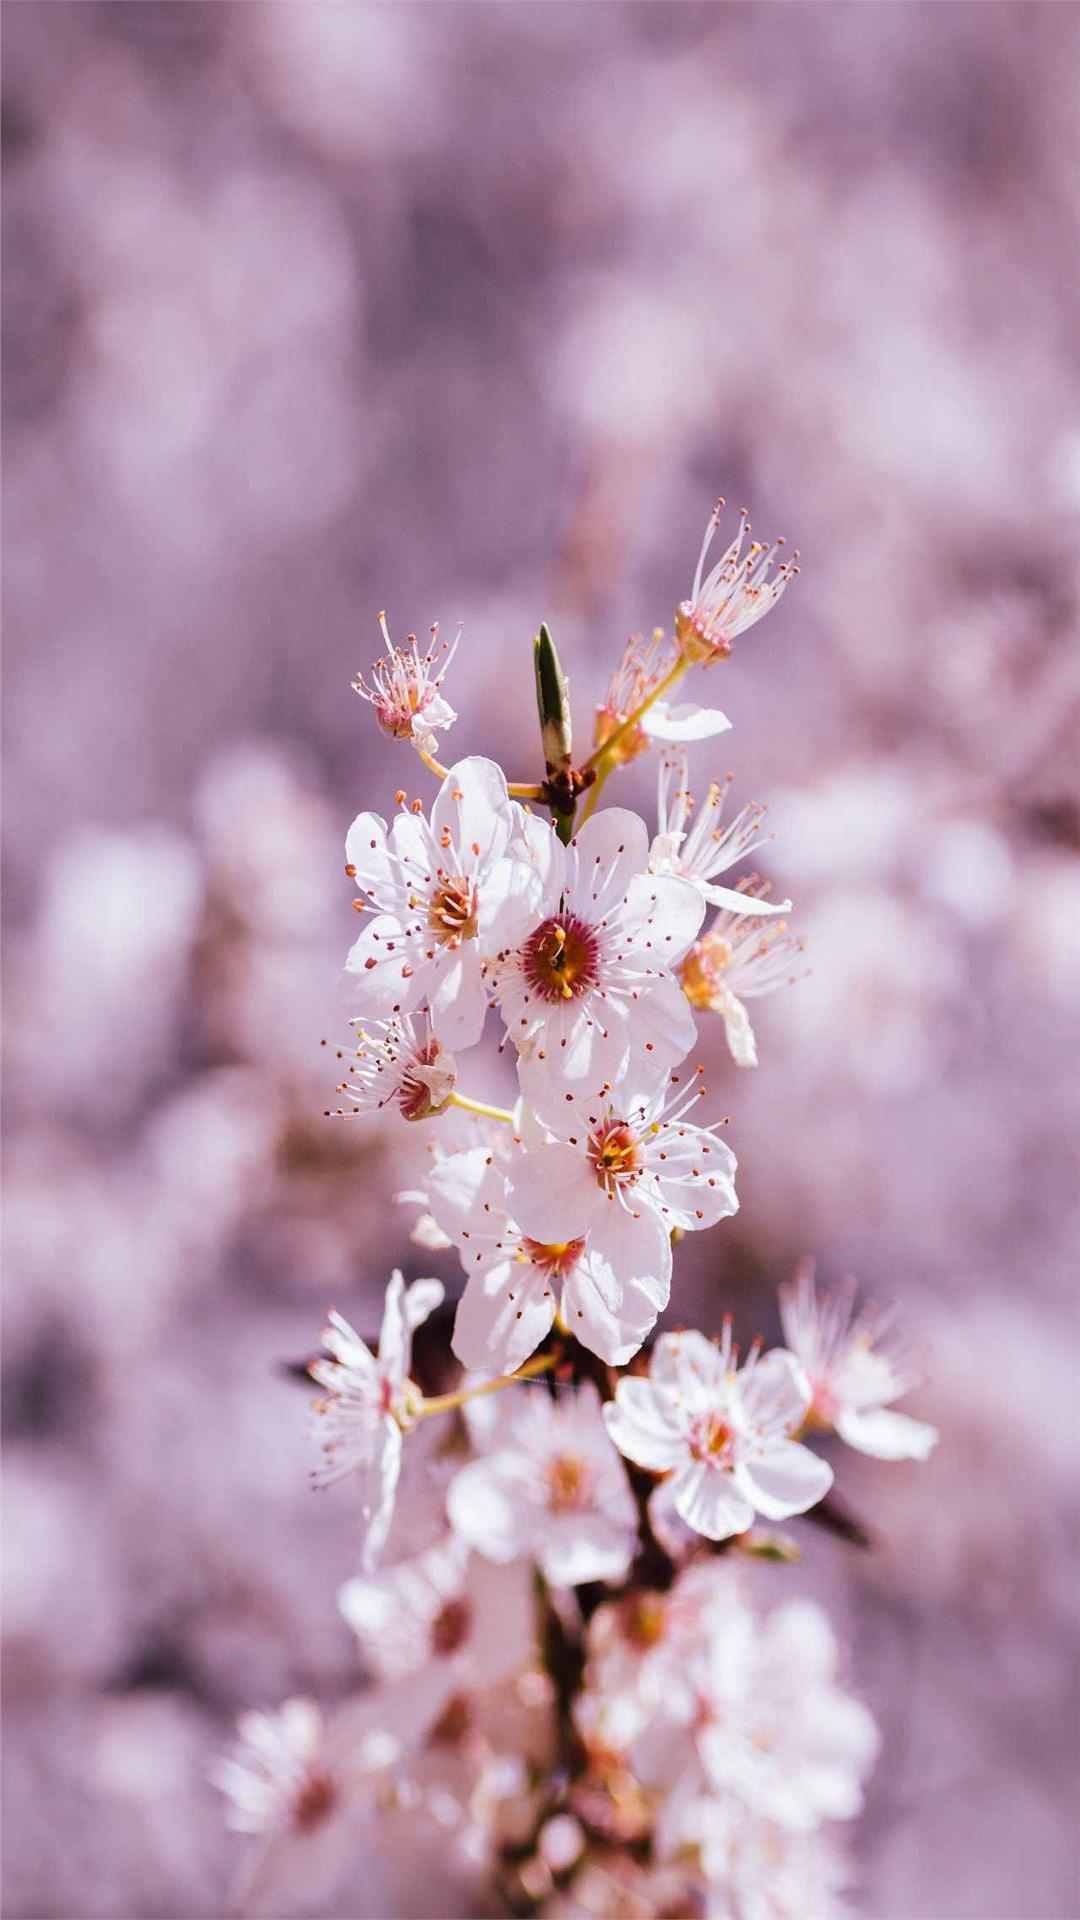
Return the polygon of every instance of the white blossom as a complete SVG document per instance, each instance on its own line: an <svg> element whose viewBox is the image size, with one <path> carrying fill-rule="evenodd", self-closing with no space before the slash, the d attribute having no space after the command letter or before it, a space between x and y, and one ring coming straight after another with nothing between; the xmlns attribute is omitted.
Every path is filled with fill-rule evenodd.
<svg viewBox="0 0 1080 1920"><path fill-rule="evenodd" d="M671 1266L670 1238L658 1221L634 1221L621 1207L610 1208L597 1229L559 1241L541 1241L526 1235L509 1210L507 1163L482 1146L438 1161L430 1172L427 1190L433 1218L458 1248L468 1279L454 1321L453 1348L465 1365L483 1371L512 1372L530 1356L552 1327L556 1312L578 1340L612 1365L622 1364L636 1352L669 1298Z"/></svg>
<svg viewBox="0 0 1080 1920"><path fill-rule="evenodd" d="M761 843L764 808L754 804L745 805L726 827L721 824L730 779L711 783L694 819L696 803L689 787L688 759L685 750L663 755L658 774L658 830L650 851L650 870L655 873L671 873L688 880L698 888L706 902L738 915L768 915L790 911L792 902L768 903L741 890L715 884L716 879Z"/></svg>
<svg viewBox="0 0 1080 1920"><path fill-rule="evenodd" d="M642 1467L671 1475L650 1497L650 1513L672 1507L679 1519L696 1532L717 1540L746 1531L756 1513L777 1520L806 1511L827 1493L834 1475L826 1462L790 1437L803 1423L810 1400L809 1385L796 1359L780 1348L761 1357L754 1348L739 1369L728 1324L719 1345L692 1331L662 1336L653 1351L649 1378L623 1377L605 1413L609 1431L622 1452Z"/></svg>
<svg viewBox="0 0 1080 1920"><path fill-rule="evenodd" d="M870 1712L836 1684L837 1645L824 1612L811 1601L789 1601L760 1623L735 1591L726 1601L718 1593L716 1609L706 1618L706 1634L686 1659L683 1687L673 1690L635 1745L635 1758L645 1777L675 1782L660 1822L658 1841L662 1854L686 1839L698 1803L715 1795L732 1800L751 1814L793 1831L812 1831L824 1821L852 1819L862 1807L862 1782L876 1755L879 1735Z"/></svg>
<svg viewBox="0 0 1080 1920"><path fill-rule="evenodd" d="M709 518L689 598L676 609L675 630L677 644L686 660L709 664L730 654L734 639L757 622L774 606L798 572L798 553L791 562L785 561L769 577L773 564L784 543L781 539L767 546L753 539L743 552L744 539L752 532L746 509L741 510L738 532L720 559L706 575L705 564L725 503L722 498Z"/></svg>
<svg viewBox="0 0 1080 1920"><path fill-rule="evenodd" d="M519 1078L525 1098L545 1118L568 1094L597 1096L631 1073L656 1085L695 1043L694 1021L673 972L698 932L705 906L697 890L681 878L648 874L648 834L639 815L614 807L589 820L566 848L550 829L532 820L527 828L529 848L543 893L530 930L517 945L504 947L489 970L492 990L519 1055Z"/></svg>
<svg viewBox="0 0 1080 1920"><path fill-rule="evenodd" d="M342 1586L337 1597L340 1611L355 1635L365 1664L380 1681L395 1686L393 1725L402 1737L419 1737L436 1721L452 1695L474 1693L504 1682L534 1659L535 1619L528 1567L495 1567L472 1555L467 1540L452 1531L420 1553L374 1573L357 1575Z"/></svg>
<svg viewBox="0 0 1080 1920"><path fill-rule="evenodd" d="M509 1205L520 1226L533 1237L546 1242L563 1241L580 1234L603 1234L615 1220L624 1246L641 1237L644 1255L655 1242L657 1224L666 1235L709 1227L737 1211L735 1155L713 1128L694 1125L685 1115L704 1091L698 1068L685 1086L676 1074L661 1092L639 1098L618 1089L591 1104L579 1098L552 1113L558 1138L514 1157L511 1166Z"/></svg>
<svg viewBox="0 0 1080 1920"><path fill-rule="evenodd" d="M936 1428L893 1410L891 1403L919 1383L919 1376L904 1345L891 1328L889 1316L867 1311L853 1317L855 1287L853 1282L829 1295L817 1295L813 1262L804 1262L791 1282L780 1288L781 1314L787 1344L802 1364L812 1389L808 1425L836 1431L852 1448L881 1459L927 1459L939 1438Z"/></svg>
<svg viewBox="0 0 1080 1920"><path fill-rule="evenodd" d="M361 1511L366 1530L363 1554L365 1567L375 1565L390 1528L401 1465L403 1434L415 1418L422 1399L410 1377L412 1334L442 1301L444 1288L438 1279L419 1279L406 1289L401 1273L395 1270L387 1287L377 1357L342 1316L332 1311L322 1339L330 1357L314 1361L309 1370L326 1395L315 1403L315 1416L325 1462L317 1481L324 1485L355 1471L361 1482Z"/></svg>
<svg viewBox="0 0 1080 1920"><path fill-rule="evenodd" d="M439 657L438 623L432 626L430 647L421 655L416 636L410 633L405 649L392 646L384 612L379 614L379 624L388 653L374 664L370 687L359 673L352 683L354 690L371 704L380 727L391 736L411 741L420 752L433 756L438 744L437 732L448 730L458 716L440 690L460 639L460 627L452 643L443 645L441 663Z"/></svg>
<svg viewBox="0 0 1080 1920"><path fill-rule="evenodd" d="M448 1490L448 1513L455 1531L481 1554L499 1563L530 1554L551 1586L569 1587L592 1581L617 1582L627 1574L638 1547L638 1511L622 1462L605 1429L596 1386L586 1381L576 1391L560 1392L553 1401L541 1386L522 1393L512 1412L499 1423L493 1450L459 1470Z"/></svg>
<svg viewBox="0 0 1080 1920"><path fill-rule="evenodd" d="M358 980L364 1016L386 1018L427 1006L434 1034L447 1047L466 1047L480 1038L487 1005L481 958L522 936L534 919L540 890L536 871L517 852L514 808L500 767L476 756L451 768L432 807L430 823L418 811L399 812L389 830L379 815L363 812L352 824L346 842L347 870L355 879L364 907L373 913L348 955L347 968Z"/></svg>

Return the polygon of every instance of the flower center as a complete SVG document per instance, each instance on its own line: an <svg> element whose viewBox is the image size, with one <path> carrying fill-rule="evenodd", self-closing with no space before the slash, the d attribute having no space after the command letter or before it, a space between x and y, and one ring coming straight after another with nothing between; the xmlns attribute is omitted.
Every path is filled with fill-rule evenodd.
<svg viewBox="0 0 1080 1920"><path fill-rule="evenodd" d="M546 1464L545 1477L548 1509L556 1513L580 1510L586 1503L588 1490L588 1470L584 1461L576 1455L556 1455Z"/></svg>
<svg viewBox="0 0 1080 1920"><path fill-rule="evenodd" d="M428 911L428 925L440 945L453 949L460 945L462 940L475 938L478 930L477 915L477 892L474 884L462 877L452 877L443 881L431 896Z"/></svg>
<svg viewBox="0 0 1080 1920"><path fill-rule="evenodd" d="M633 1646L645 1650L659 1643L664 1636L666 1628L666 1607L662 1594L652 1591L645 1591L635 1595L630 1595L624 1603L622 1621L624 1635Z"/></svg>
<svg viewBox="0 0 1080 1920"><path fill-rule="evenodd" d="M619 1187L632 1184L642 1172L638 1138L625 1122L611 1120L591 1135L587 1147L587 1155L598 1183L609 1195L613 1195Z"/></svg>
<svg viewBox="0 0 1080 1920"><path fill-rule="evenodd" d="M307 1775L296 1796L293 1806L293 1825L299 1832L309 1832L321 1823L333 1809L338 1799L338 1789L333 1779L326 1773L316 1771Z"/></svg>
<svg viewBox="0 0 1080 1920"><path fill-rule="evenodd" d="M553 1002L576 999L594 986L599 976L599 944L594 931L588 924L572 913L562 913L546 920L537 928L526 943L523 954L524 970L530 985L544 998Z"/></svg>
<svg viewBox="0 0 1080 1920"><path fill-rule="evenodd" d="M734 1428L718 1414L710 1413L702 1416L695 1422L691 1432L691 1452L697 1460L725 1467L732 1465L736 1437Z"/></svg>
<svg viewBox="0 0 1080 1920"><path fill-rule="evenodd" d="M430 1643L433 1654L446 1657L457 1651L467 1640L472 1624L472 1610L469 1602L464 1596L446 1601L432 1622Z"/></svg>
<svg viewBox="0 0 1080 1920"><path fill-rule="evenodd" d="M732 945L721 935L709 932L693 944L679 970L679 977L686 997L692 1006L708 1010L723 987L723 976L733 957Z"/></svg>
<svg viewBox="0 0 1080 1920"><path fill-rule="evenodd" d="M543 1243L522 1235L521 1246L522 1254L534 1266L550 1277L562 1278L574 1270L585 1247L584 1237L561 1243Z"/></svg>

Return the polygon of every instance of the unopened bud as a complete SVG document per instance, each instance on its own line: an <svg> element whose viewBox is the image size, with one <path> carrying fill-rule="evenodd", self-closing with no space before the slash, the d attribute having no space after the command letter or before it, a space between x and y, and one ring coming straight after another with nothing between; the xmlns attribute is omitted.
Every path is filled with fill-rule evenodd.
<svg viewBox="0 0 1080 1920"><path fill-rule="evenodd" d="M534 661L538 710L546 768L549 773L564 771L572 764L572 730L568 689L554 642L546 623L542 623L534 642Z"/></svg>

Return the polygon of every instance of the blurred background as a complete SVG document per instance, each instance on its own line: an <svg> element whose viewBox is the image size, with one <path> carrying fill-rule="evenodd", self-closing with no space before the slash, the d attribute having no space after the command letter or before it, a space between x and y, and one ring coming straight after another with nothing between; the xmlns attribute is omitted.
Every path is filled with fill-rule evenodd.
<svg viewBox="0 0 1080 1920"><path fill-rule="evenodd" d="M734 730L693 762L771 807L766 871L796 902L810 976L759 1007L760 1069L733 1068L717 1021L702 1049L741 1164L739 1217L681 1250L669 1319L775 1334L775 1287L804 1252L902 1310L928 1376L909 1406L944 1434L929 1467L839 1460L840 1489L877 1535L868 1554L802 1526L803 1567L762 1570L773 1594L816 1591L838 1619L851 1680L881 1719L886 1743L857 1839L862 1912L883 1920L1067 1920L1079 1912L1074 1831L1077 1272L1080 994L1080 352L1080 12L1072 5L388 5L213 0L7 1L4 10L6 685L5 1911L12 1916L218 1916L236 1851L205 1773L241 1707L351 1686L357 1657L333 1596L357 1560L347 1495L309 1493L305 1395L277 1366L310 1353L330 1303L369 1330L391 1264L459 1281L453 1256L420 1254L388 1195L410 1180L411 1133L323 1120L334 1077L318 1047L349 1015L339 967L355 930L342 844L352 814L432 784L348 688L379 650L378 610L395 635L466 622L448 693L461 718L443 752L494 751L516 779L537 774L529 637L547 616L569 672L581 739L627 633L671 621L718 492L802 549L802 575L777 611L691 692L724 708ZM653 818L653 768L636 765L607 791ZM494 1052L470 1082L503 1085Z"/></svg>

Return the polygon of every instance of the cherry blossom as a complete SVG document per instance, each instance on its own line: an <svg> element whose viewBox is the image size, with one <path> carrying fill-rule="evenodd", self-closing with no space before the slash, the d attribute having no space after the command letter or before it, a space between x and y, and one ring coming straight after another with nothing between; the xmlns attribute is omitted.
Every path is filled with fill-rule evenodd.
<svg viewBox="0 0 1080 1920"><path fill-rule="evenodd" d="M481 1554L496 1562L507 1562L526 1554L533 1556L551 1586L572 1586L591 1581L618 1581L626 1575L638 1548L638 1511L624 1467L603 1425L597 1389L588 1381L574 1391L559 1393L553 1401L541 1386L521 1394L513 1412L499 1423L493 1450L460 1470L448 1490L448 1513L454 1530Z"/></svg>
<svg viewBox="0 0 1080 1920"><path fill-rule="evenodd" d="M443 696L440 689L460 641L461 628L450 645L443 644L441 662L437 665L439 650L437 622L431 629L431 643L424 654L420 653L416 636L410 633L405 649L392 646L385 613L379 613L379 625L388 653L373 666L370 687L359 673L352 683L354 691L371 704L380 728L393 737L411 741L420 752L431 755L436 751L438 732L448 730L458 716Z"/></svg>
<svg viewBox="0 0 1080 1920"><path fill-rule="evenodd" d="M635 1759L645 1778L676 1779L657 1835L661 1853L668 1850L673 1832L685 1842L696 1804L715 1795L733 1800L751 1814L795 1832L810 1832L823 1821L853 1819L862 1805L861 1784L876 1755L879 1734L868 1710L836 1684L837 1645L824 1612L811 1601L789 1601L760 1623L735 1590L726 1602L718 1596L699 1645L687 1653L683 1687L672 1691L635 1745Z"/></svg>
<svg viewBox="0 0 1080 1920"><path fill-rule="evenodd" d="M688 757L685 751L668 752L661 761L658 778L658 830L650 851L650 870L655 873L672 873L691 881L710 905L727 908L731 913L763 915L791 911L791 901L768 903L735 888L716 885L714 880L761 843L764 808L753 804L745 805L726 827L720 826L730 781L711 783L691 827L696 803L690 790Z"/></svg>
<svg viewBox="0 0 1080 1920"><path fill-rule="evenodd" d="M707 931L692 945L678 971L685 995L693 1008L717 1013L723 1018L729 1049L737 1066L750 1068L758 1065L756 1040L745 1001L768 994L796 981L791 969L792 959L804 950L802 941L790 935L783 920L771 924L762 918L764 883L750 882L741 894L748 906L736 913L721 908Z"/></svg>
<svg viewBox="0 0 1080 1920"><path fill-rule="evenodd" d="M389 1531L401 1467L403 1434L415 1419L423 1396L408 1377L413 1333L441 1303L445 1289L437 1279L419 1279L406 1289L401 1273L395 1270L387 1287L377 1357L341 1315L332 1311L322 1338L330 1357L314 1361L308 1371L326 1393L314 1406L325 1463L316 1480L323 1486L356 1471L361 1481L361 1510L366 1529L362 1563L368 1568L375 1564Z"/></svg>
<svg viewBox="0 0 1080 1920"><path fill-rule="evenodd" d="M661 1336L653 1353L649 1378L623 1377L604 1415L609 1431L622 1452L640 1466L672 1476L650 1495L650 1512L672 1508L687 1527L717 1541L748 1530L756 1513L777 1520L805 1511L820 1500L832 1485L832 1468L791 1436L803 1423L810 1399L809 1385L796 1359L781 1348L761 1356L753 1348L740 1370L727 1325L719 1345L693 1331Z"/></svg>
<svg viewBox="0 0 1080 1920"><path fill-rule="evenodd" d="M395 1686L393 1726L402 1738L422 1737L455 1694L472 1693L508 1680L534 1657L535 1623L528 1567L495 1566L473 1556L467 1541L456 1532L447 1533L420 1552L387 1568L350 1578L338 1592L338 1608L355 1635L365 1664L379 1681Z"/></svg>
<svg viewBox="0 0 1080 1920"><path fill-rule="evenodd" d="M888 1317L867 1311L853 1317L855 1282L820 1298L816 1290L813 1261L803 1262L793 1280L780 1288L781 1314L787 1344L802 1364L812 1389L807 1425L836 1431L854 1449L881 1459L927 1459L939 1438L936 1428L893 1410L890 1403L918 1384L919 1376L901 1340L893 1334Z"/></svg>
<svg viewBox="0 0 1080 1920"><path fill-rule="evenodd" d="M335 1049L337 1061L348 1062L347 1077L335 1090L348 1098L351 1106L328 1111L325 1117L346 1117L377 1112L392 1104L408 1122L421 1120L445 1112L457 1080L456 1059L435 1037L426 1021L419 1025L408 1015L400 1015L388 1021L351 1021L355 1043L350 1050Z"/></svg>
<svg viewBox="0 0 1080 1920"><path fill-rule="evenodd" d="M712 1127L695 1126L685 1115L704 1091L698 1068L685 1086L677 1076L659 1093L641 1098L619 1091L590 1103L578 1097L553 1114L557 1139L514 1157L508 1200L518 1222L532 1237L545 1241L564 1240L574 1235L604 1233L610 1220L618 1218L624 1244L641 1232L643 1251L655 1243L655 1227L686 1232L709 1227L738 1210L734 1182L736 1156Z"/></svg>
<svg viewBox="0 0 1080 1920"><path fill-rule="evenodd" d="M657 1219L646 1227L619 1208L610 1208L598 1229L560 1241L539 1241L524 1233L510 1212L507 1163L482 1146L438 1161L428 1176L427 1195L434 1220L458 1248L468 1279L455 1319L452 1347L465 1366L496 1372L513 1371L529 1357L551 1329L556 1313L579 1341L611 1364L622 1364L636 1352L668 1299L671 1269L670 1238Z"/></svg>
<svg viewBox="0 0 1080 1920"><path fill-rule="evenodd" d="M448 774L432 807L430 823L418 811L399 812L390 828L374 813L361 813L350 828L346 844L347 867L371 916L347 957L347 968L359 981L364 1016L387 1018L427 1005L434 1034L444 1046L466 1047L480 1038L487 1005L481 958L524 935L536 916L540 885L535 870L512 849L516 813L501 769L492 761L476 757L459 762Z"/></svg>
<svg viewBox="0 0 1080 1920"><path fill-rule="evenodd" d="M725 503L721 498L709 519L689 598L678 606L675 619L675 638L685 660L708 665L731 654L734 639L764 617L778 601L798 571L798 555L780 565L770 579L770 570L784 542L778 539L768 547L753 539L743 552L744 539L752 532L746 509L741 510L737 534L719 560L706 575L705 564Z"/></svg>
<svg viewBox="0 0 1080 1920"><path fill-rule="evenodd" d="M527 829L529 850L542 884L542 898L529 931L519 944L503 948L489 969L492 990L519 1055L519 1080L526 1098L544 1118L569 1095L597 1095L633 1071L656 1082L691 1049L695 1036L694 1021L673 972L699 931L705 903L693 885L679 878L648 874L648 834L639 815L614 807L589 820L566 848L549 829L533 821Z"/></svg>

